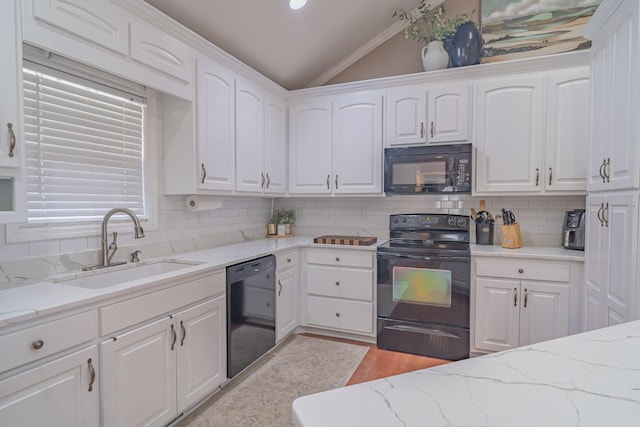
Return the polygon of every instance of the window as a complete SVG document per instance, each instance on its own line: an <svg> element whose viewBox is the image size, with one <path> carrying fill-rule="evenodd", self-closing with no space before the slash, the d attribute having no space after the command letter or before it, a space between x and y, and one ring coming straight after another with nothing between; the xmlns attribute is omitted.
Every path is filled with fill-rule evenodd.
<svg viewBox="0 0 640 427"><path fill-rule="evenodd" d="M49 67L50 54L33 61L25 59L23 66L24 107L25 179L27 190L27 224L6 235L10 241L41 239L95 234L105 213L115 207L128 207L143 221L149 222L155 198L146 182L149 167L155 163L145 157L148 146L146 135L148 112L147 100L138 94L132 94L112 84L117 77L109 76L109 80L104 80L104 73L93 76L84 66L80 72L72 67L69 73L64 66ZM124 88L137 87L134 83L126 82ZM56 57L56 65L65 62L64 58ZM129 220L115 216L112 221ZM56 233L56 228L63 232Z"/></svg>

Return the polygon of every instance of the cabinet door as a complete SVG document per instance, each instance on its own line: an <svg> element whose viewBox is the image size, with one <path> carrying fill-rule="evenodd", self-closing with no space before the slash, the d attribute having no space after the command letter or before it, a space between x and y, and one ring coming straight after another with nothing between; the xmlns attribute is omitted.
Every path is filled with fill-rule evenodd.
<svg viewBox="0 0 640 427"><path fill-rule="evenodd" d="M429 143L434 143L458 141L462 142L468 140L469 116L470 107L469 100L470 86L462 86L458 87L436 88L428 90L428 99L427 134Z"/></svg>
<svg viewBox="0 0 640 427"><path fill-rule="evenodd" d="M289 140L291 153L289 166L290 176L290 193L330 193L332 188L331 179L332 170L331 165L332 158L331 145L331 104L327 101L318 101L313 103L304 105L295 105L290 108L290 127Z"/></svg>
<svg viewBox="0 0 640 427"><path fill-rule="evenodd" d="M3 6L3 12L0 18L0 44L3 54L7 60L0 62L0 167L18 168L21 164L20 160L24 154L23 139L21 125L19 119L21 110L19 101L21 97L19 93L22 87L21 74L22 64L20 51L17 40L16 13L14 2L7 2Z"/></svg>
<svg viewBox="0 0 640 427"><path fill-rule="evenodd" d="M258 88L242 80L236 80L236 139L235 143L236 155L236 190L247 192L262 192L265 184L265 173L263 165L264 125L264 96Z"/></svg>
<svg viewBox="0 0 640 427"><path fill-rule="evenodd" d="M519 319L518 292L520 285L518 281L477 278L475 293L476 297L475 324L475 348L490 351L499 351L517 347L519 340Z"/></svg>
<svg viewBox="0 0 640 427"><path fill-rule="evenodd" d="M426 142L426 87L422 86L411 86L398 88L388 89L385 102L386 106L386 136L385 147L417 145L424 145Z"/></svg>
<svg viewBox="0 0 640 427"><path fill-rule="evenodd" d="M44 364L35 368L0 381L0 424L7 426L87 427L100 425L99 418L99 381L103 375L98 370L97 348L93 346Z"/></svg>
<svg viewBox="0 0 640 427"><path fill-rule="evenodd" d="M476 192L536 192L541 190L541 170L543 127L543 78L539 76L531 76L498 81L494 80L477 85L476 109L477 115L476 140Z"/></svg>
<svg viewBox="0 0 640 427"><path fill-rule="evenodd" d="M364 93L360 94L350 94L333 102L333 169L334 175L332 179L335 193L382 193L382 95L378 93Z"/></svg>
<svg viewBox="0 0 640 427"><path fill-rule="evenodd" d="M614 195L587 197L588 224L585 252L585 270L586 280L584 300L585 329L589 330L609 326L635 319L634 292L636 269L634 254L637 243L638 219L638 193L623 193Z"/></svg>
<svg viewBox="0 0 640 427"><path fill-rule="evenodd" d="M177 332L172 318L167 317L163 319L118 336L101 343L100 349L102 373L102 427L111 427L147 425L162 425L174 417L176 413L176 370Z"/></svg>
<svg viewBox="0 0 640 427"><path fill-rule="evenodd" d="M287 187L287 145L286 122L286 107L284 101L268 96L265 100L265 130L264 153L264 163L265 179L264 192L272 194L282 194L286 193Z"/></svg>
<svg viewBox="0 0 640 427"><path fill-rule="evenodd" d="M639 156L637 123L640 85L637 77L640 70L638 36L639 28L637 2L621 2L607 23L607 28L593 42L592 55L593 101L593 137L591 149L589 191L597 190L635 188L640 185L638 168Z"/></svg>
<svg viewBox="0 0 640 427"><path fill-rule="evenodd" d="M522 282L520 289L520 323L519 346L528 345L569 335L569 314L570 290L568 285L551 284L536 282Z"/></svg>
<svg viewBox="0 0 640 427"><path fill-rule="evenodd" d="M233 191L235 186L235 141L234 114L235 110L234 81L234 75L226 69L212 61L203 57L197 61L197 127L199 183L199 188L206 190L224 190Z"/></svg>
<svg viewBox="0 0 640 427"><path fill-rule="evenodd" d="M177 357L177 392L178 408L181 410L189 407L203 398L226 380L226 300L224 296L220 296L179 313L175 317L178 332Z"/></svg>
<svg viewBox="0 0 640 427"><path fill-rule="evenodd" d="M291 268L277 272L276 307L276 342L279 342L288 336L297 326L297 306L296 302L297 294L296 290L297 284L297 274L295 268Z"/></svg>
<svg viewBox="0 0 640 427"><path fill-rule="evenodd" d="M42 45L40 38L46 36L40 34L38 30L41 25L52 28L57 32L66 33L100 47L127 57L129 51L129 33L127 17L122 10L111 2L107 2L100 0L52 0L48 1L32 0L23 0L24 32L24 39L38 45ZM57 52L67 54L68 48L62 43L53 40L48 44L54 44Z"/></svg>
<svg viewBox="0 0 640 427"><path fill-rule="evenodd" d="M585 125L585 121L590 117L590 90L589 71L587 67L555 73L547 77L547 102L546 123L547 127L545 153L544 187L547 192L561 191L586 192L586 183L588 159L588 153L585 147L590 140L590 127Z"/></svg>
<svg viewBox="0 0 640 427"><path fill-rule="evenodd" d="M587 196L586 201L586 225L585 248L585 283L582 300L582 321L584 330L591 330L604 327L606 307L604 295L609 273L609 261L610 243L608 229L604 227L604 222L601 216L605 206L606 196Z"/></svg>

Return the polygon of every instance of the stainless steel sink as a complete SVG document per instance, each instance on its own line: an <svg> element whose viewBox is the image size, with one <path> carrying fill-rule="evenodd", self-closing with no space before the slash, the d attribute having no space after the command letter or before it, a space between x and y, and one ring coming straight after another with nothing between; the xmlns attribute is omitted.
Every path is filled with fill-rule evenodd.
<svg viewBox="0 0 640 427"><path fill-rule="evenodd" d="M157 276L194 266L202 263L185 261L169 260L159 260L146 263L133 263L99 270L95 270L51 279L50 281L58 284L85 288L90 289L100 289L118 285L125 283L147 278L151 279Z"/></svg>

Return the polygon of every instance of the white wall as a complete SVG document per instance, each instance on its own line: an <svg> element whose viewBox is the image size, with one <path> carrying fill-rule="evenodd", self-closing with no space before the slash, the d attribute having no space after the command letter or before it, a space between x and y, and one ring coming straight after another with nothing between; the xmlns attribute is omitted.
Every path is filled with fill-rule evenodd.
<svg viewBox="0 0 640 427"><path fill-rule="evenodd" d="M388 229L389 215L405 213L448 213L469 215L472 207L479 211L480 199L485 199L487 210L494 214L499 214L502 207L513 211L520 226L523 239L523 246L560 246L560 237L565 211L575 209L585 209L585 196L569 196L539 197L535 196L497 197L445 196L396 196L383 198L309 198L277 199L276 208L284 207L297 209L297 221L293 229L295 234L315 236L327 234L376 236L380 239L388 239ZM500 227L495 227L494 244L501 244L501 237ZM472 242L475 242L475 230L472 225Z"/></svg>

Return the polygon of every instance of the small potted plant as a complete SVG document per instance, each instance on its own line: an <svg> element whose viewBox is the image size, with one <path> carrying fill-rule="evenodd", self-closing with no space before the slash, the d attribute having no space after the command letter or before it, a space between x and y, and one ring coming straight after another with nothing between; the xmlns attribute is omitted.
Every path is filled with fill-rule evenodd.
<svg viewBox="0 0 640 427"><path fill-rule="evenodd" d="M277 234L281 236L284 235L291 235L291 225L296 223L296 215L295 210L291 209L283 209L285 208L278 210L274 213L275 220L278 225L277 230Z"/></svg>
<svg viewBox="0 0 640 427"><path fill-rule="evenodd" d="M441 5L432 9L424 0L420 0L418 7L415 11L409 12L402 10L394 12L393 16L407 23L404 32L405 38L413 40L427 44L422 48L422 58L425 71L429 71L447 68L449 64L451 49L451 41L460 27L464 24L471 22L468 14L461 14L451 18L445 16L445 8ZM476 28L477 35L474 33L474 42L479 40L478 55L481 47L480 35Z"/></svg>

